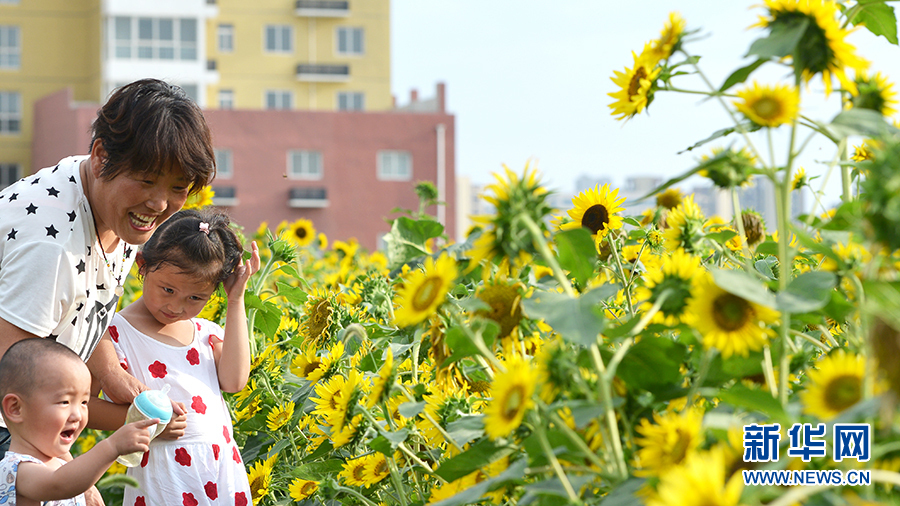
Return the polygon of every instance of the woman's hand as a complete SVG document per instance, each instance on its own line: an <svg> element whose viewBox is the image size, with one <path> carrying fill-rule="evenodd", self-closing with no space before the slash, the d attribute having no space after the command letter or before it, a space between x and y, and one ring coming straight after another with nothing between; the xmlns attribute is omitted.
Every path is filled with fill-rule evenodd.
<svg viewBox="0 0 900 506"><path fill-rule="evenodd" d="M259 249L257 244L254 240L251 244L251 257L246 261L238 264L231 275L223 283L223 287L229 300L235 297L243 295L250 277L260 269L260 262Z"/></svg>

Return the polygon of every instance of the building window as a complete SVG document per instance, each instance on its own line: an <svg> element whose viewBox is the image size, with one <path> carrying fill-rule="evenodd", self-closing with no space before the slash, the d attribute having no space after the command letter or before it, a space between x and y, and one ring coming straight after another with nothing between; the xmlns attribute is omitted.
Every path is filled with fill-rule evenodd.
<svg viewBox="0 0 900 506"><path fill-rule="evenodd" d="M219 24L217 30L218 51L230 53L234 51L234 26L230 24Z"/></svg>
<svg viewBox="0 0 900 506"><path fill-rule="evenodd" d="M216 163L216 179L231 179L234 173L233 168L233 154L231 150L227 149L215 149L214 151Z"/></svg>
<svg viewBox="0 0 900 506"><path fill-rule="evenodd" d="M338 92L338 110L345 111L360 111L364 110L364 93L360 92Z"/></svg>
<svg viewBox="0 0 900 506"><path fill-rule="evenodd" d="M266 25L265 30L265 51L270 52L292 53L293 49L293 31L291 26L287 25Z"/></svg>
<svg viewBox="0 0 900 506"><path fill-rule="evenodd" d="M269 90L265 92L265 105L266 109L281 109L288 110L292 108L292 92L283 90Z"/></svg>
<svg viewBox="0 0 900 506"><path fill-rule="evenodd" d="M229 89L224 89L218 91L218 105L220 109L234 109L234 91Z"/></svg>
<svg viewBox="0 0 900 506"><path fill-rule="evenodd" d="M165 18L125 17L119 16L112 19L113 46L115 58L122 59L189 60L197 60L197 19L185 18Z"/></svg>
<svg viewBox="0 0 900 506"><path fill-rule="evenodd" d="M337 53L341 55L360 55L364 54L364 32L362 28L342 27L336 27L337 47Z"/></svg>
<svg viewBox="0 0 900 506"><path fill-rule="evenodd" d="M21 118L22 114L21 95L17 92L0 92L0 134L19 134L21 131Z"/></svg>
<svg viewBox="0 0 900 506"><path fill-rule="evenodd" d="M0 163L0 189L5 188L16 182L21 178L19 165L17 164Z"/></svg>
<svg viewBox="0 0 900 506"><path fill-rule="evenodd" d="M317 151L297 150L288 152L288 167L287 174L290 179L319 180L323 175L322 154Z"/></svg>
<svg viewBox="0 0 900 506"><path fill-rule="evenodd" d="M16 69L20 68L21 58L20 28L16 26L0 26L0 69Z"/></svg>
<svg viewBox="0 0 900 506"><path fill-rule="evenodd" d="M411 153L404 151L386 151L378 151L377 166L377 171L378 179L383 180L392 180L404 181L412 179L412 162Z"/></svg>
<svg viewBox="0 0 900 506"><path fill-rule="evenodd" d="M194 102L199 104L199 88L197 84L178 84L189 98L191 98Z"/></svg>

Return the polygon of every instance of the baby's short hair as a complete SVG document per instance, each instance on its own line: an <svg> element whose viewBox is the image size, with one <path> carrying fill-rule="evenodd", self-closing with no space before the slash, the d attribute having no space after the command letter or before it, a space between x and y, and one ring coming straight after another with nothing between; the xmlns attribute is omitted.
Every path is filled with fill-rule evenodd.
<svg viewBox="0 0 900 506"><path fill-rule="evenodd" d="M84 366L82 360L74 351L50 338L29 338L17 342L10 346L0 361L0 401L9 393L27 395L31 393L42 384L43 371L52 366L50 359L54 357L62 357L76 360Z"/></svg>

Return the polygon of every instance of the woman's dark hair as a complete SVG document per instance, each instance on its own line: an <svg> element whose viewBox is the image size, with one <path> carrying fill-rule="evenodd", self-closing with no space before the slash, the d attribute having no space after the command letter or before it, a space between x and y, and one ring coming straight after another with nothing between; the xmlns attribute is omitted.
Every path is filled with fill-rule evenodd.
<svg viewBox="0 0 900 506"><path fill-rule="evenodd" d="M141 268L142 274L158 269L165 263L176 267L185 273L208 281L216 285L228 278L241 261L243 250L240 240L229 225L230 221L227 215L207 211L181 210L161 224L141 249L144 264Z"/></svg>
<svg viewBox="0 0 900 506"><path fill-rule="evenodd" d="M179 168L190 183L190 192L195 193L212 180L215 174L215 158L210 130L200 108L185 93L180 87L155 79L142 79L117 89L98 113L92 125L91 147L99 138L107 155L99 176L109 181L121 173L158 175L171 168Z"/></svg>

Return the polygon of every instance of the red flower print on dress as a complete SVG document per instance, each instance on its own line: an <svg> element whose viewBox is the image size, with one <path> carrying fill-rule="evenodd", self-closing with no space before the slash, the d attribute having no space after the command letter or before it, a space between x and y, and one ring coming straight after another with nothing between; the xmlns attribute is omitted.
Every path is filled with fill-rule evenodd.
<svg viewBox="0 0 900 506"><path fill-rule="evenodd" d="M194 497L192 493L184 493L182 494L183 498L183 506L198 506L198 502Z"/></svg>
<svg viewBox="0 0 900 506"><path fill-rule="evenodd" d="M137 496L134 503L134 506L146 506L145 499L143 496Z"/></svg>
<svg viewBox="0 0 900 506"><path fill-rule="evenodd" d="M195 322L196 327L197 331L202 331L201 326L199 322Z"/></svg>
<svg viewBox="0 0 900 506"><path fill-rule="evenodd" d="M223 426L223 433L226 443L230 443L231 441L231 439L228 428L227 426Z"/></svg>
<svg viewBox="0 0 900 506"><path fill-rule="evenodd" d="M212 449L214 453L214 457L216 461L219 459L220 450L220 446L217 444L212 444Z"/></svg>
<svg viewBox="0 0 900 506"><path fill-rule="evenodd" d="M210 481L204 485L204 489L207 496L210 500L216 500L218 496L217 493L217 485Z"/></svg>
<svg viewBox="0 0 900 506"><path fill-rule="evenodd" d="M149 459L149 450L146 452L144 452L140 465L143 468L147 466Z"/></svg>
<svg viewBox="0 0 900 506"><path fill-rule="evenodd" d="M217 341L221 343L222 339L215 335L210 335L208 339L208 342L209 346L214 347Z"/></svg>
<svg viewBox="0 0 900 506"><path fill-rule="evenodd" d="M233 446L233 459L236 463L240 464L242 463L241 456L236 446Z"/></svg>
<svg viewBox="0 0 900 506"><path fill-rule="evenodd" d="M248 502L246 495L244 492L239 492L235 494L235 506L247 506Z"/></svg>
<svg viewBox="0 0 900 506"><path fill-rule="evenodd" d="M123 357L120 362L120 365L123 369L127 371L129 369L127 361L127 358Z"/></svg>
<svg viewBox="0 0 900 506"><path fill-rule="evenodd" d="M191 466L191 455L187 452L185 448L182 447L175 450L175 461L181 465L187 467Z"/></svg>
<svg viewBox="0 0 900 506"><path fill-rule="evenodd" d="M198 365L200 361L199 358L199 351L195 348L191 348L187 353L186 357L188 362L192 365Z"/></svg>
<svg viewBox="0 0 900 506"><path fill-rule="evenodd" d="M117 343L119 342L119 335L116 326L111 326L108 327L108 329L109 333L113 341Z"/></svg>
<svg viewBox="0 0 900 506"><path fill-rule="evenodd" d="M205 414L207 407L200 396L192 396L192 402L191 406L194 411L200 414Z"/></svg>
<svg viewBox="0 0 900 506"><path fill-rule="evenodd" d="M163 378L167 375L167 370L166 365L158 361L156 361L147 367L153 378Z"/></svg>

